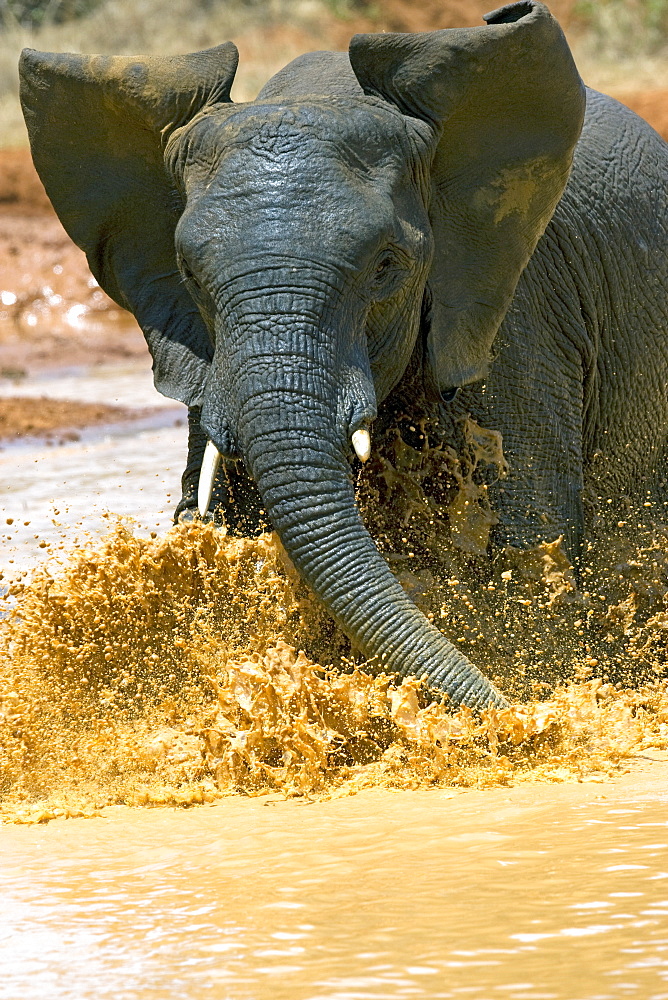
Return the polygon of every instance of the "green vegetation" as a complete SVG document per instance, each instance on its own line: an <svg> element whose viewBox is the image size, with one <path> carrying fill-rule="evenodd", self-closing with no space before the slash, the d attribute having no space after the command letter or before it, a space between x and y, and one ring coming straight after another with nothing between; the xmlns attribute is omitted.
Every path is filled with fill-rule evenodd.
<svg viewBox="0 0 668 1000"><path fill-rule="evenodd" d="M668 0L577 0L575 13L591 37L590 42L599 47L605 57L624 58L655 54L668 46Z"/></svg>
<svg viewBox="0 0 668 1000"><path fill-rule="evenodd" d="M45 25L66 23L89 14L104 3L104 0L0 0L0 30L18 26L33 30ZM343 19L362 14L367 15L379 6L370 0L324 0L324 4L335 16ZM233 0L226 6L261 9L264 14L275 15L278 9L285 16L285 5L274 3L269 0ZM188 5L191 11L196 12L210 10L214 4L214 0L192 0Z"/></svg>
<svg viewBox="0 0 668 1000"><path fill-rule="evenodd" d="M249 100L277 69L308 49L341 48L360 17L382 29L385 13L391 10L390 0L176 0L24 0L0 0L0 147L24 144L26 137L18 101L17 63L21 47L28 46L49 51L166 54L195 51L231 38L240 46L241 60L233 95L235 100ZM576 17L571 20L569 36L579 68L590 85L612 92L668 85L668 0L574 0ZM451 0L440 0L444 10Z"/></svg>
<svg viewBox="0 0 668 1000"><path fill-rule="evenodd" d="M375 17L379 16L379 9L382 5L382 0L380 4L372 1L374 0L325 0L325 6L338 18L345 19L361 15L369 17Z"/></svg>
<svg viewBox="0 0 668 1000"><path fill-rule="evenodd" d="M102 0L0 0L0 28L7 29L17 25L23 28L35 29L42 25L62 23L90 13Z"/></svg>

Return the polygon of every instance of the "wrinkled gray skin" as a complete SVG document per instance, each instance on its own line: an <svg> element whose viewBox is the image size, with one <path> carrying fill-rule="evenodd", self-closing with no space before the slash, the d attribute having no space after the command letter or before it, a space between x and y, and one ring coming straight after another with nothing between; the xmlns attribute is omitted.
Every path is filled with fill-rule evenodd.
<svg viewBox="0 0 668 1000"><path fill-rule="evenodd" d="M130 59L23 53L22 94L35 162L56 209L105 290L137 315L153 354L157 388L190 405L190 450L179 514L192 516L203 446L210 437L227 458L213 496L232 531L256 532L266 518L278 533L295 566L359 649L389 671L418 674L457 703L478 707L504 701L489 682L409 601L374 546L356 511L351 474L351 434L372 424L381 402L390 403L407 369L425 397L450 399L458 386L478 420L501 431L511 471L496 493L504 539L522 546L563 534L575 559L583 536L582 491L595 456L616 496L647 476L663 452L667 421L665 143L637 117L607 97L588 91L584 121L584 90L561 32L542 4L522 1L487 16L487 27L411 35L355 35L349 53L315 53L299 58L270 81L254 103L235 105L228 99L237 59L233 45L175 59Z"/></svg>

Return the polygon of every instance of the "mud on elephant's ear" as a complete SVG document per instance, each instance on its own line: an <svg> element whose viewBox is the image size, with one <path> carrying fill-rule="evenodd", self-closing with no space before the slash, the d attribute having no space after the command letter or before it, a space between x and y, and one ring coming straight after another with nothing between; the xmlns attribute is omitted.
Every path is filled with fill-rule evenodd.
<svg viewBox="0 0 668 1000"><path fill-rule="evenodd" d="M351 67L366 93L391 102L407 115L431 123L437 140L433 165L431 218L436 253L428 282L431 317L428 350L437 385L443 390L483 376L493 340L510 303L518 280L565 187L584 114L584 88L561 29L543 4L528 0L506 6L485 16L486 26L411 34L355 35L350 44Z"/></svg>
<svg viewBox="0 0 668 1000"><path fill-rule="evenodd" d="M25 49L20 62L21 96L35 165L53 204L70 237L86 252L91 270L104 290L120 305L133 311L145 334L154 360L155 385L162 393L192 405L199 403L213 351L208 332L177 270L173 235L183 206L164 168L163 151L168 137L207 105L228 102L238 60L236 47L228 42L210 50L178 57L114 57L43 53Z"/></svg>

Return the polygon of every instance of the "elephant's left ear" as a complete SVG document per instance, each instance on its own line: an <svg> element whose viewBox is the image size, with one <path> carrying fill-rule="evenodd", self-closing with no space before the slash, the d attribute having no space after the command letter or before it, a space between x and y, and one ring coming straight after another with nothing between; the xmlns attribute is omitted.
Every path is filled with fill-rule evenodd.
<svg viewBox="0 0 668 1000"><path fill-rule="evenodd" d="M510 304L519 277L547 225L567 182L574 149L582 127L585 102L584 89L561 29L543 4L524 0L486 15L487 27L443 30L421 34L356 35L350 45L351 66L366 93L391 102L407 115L430 123L436 138L431 215L435 244L434 262L428 283L431 297L430 359L440 389L470 382L483 374L494 336Z"/></svg>
<svg viewBox="0 0 668 1000"><path fill-rule="evenodd" d="M134 313L145 334L153 357L156 388L165 394L192 405L199 403L213 351L207 329L177 270L173 237L183 206L164 165L163 150L169 136L207 105L228 102L239 56L234 44L226 43L210 50L178 57L108 57L23 51L20 64L21 96L34 162L47 192L68 234L86 252L91 270L103 288L117 302Z"/></svg>

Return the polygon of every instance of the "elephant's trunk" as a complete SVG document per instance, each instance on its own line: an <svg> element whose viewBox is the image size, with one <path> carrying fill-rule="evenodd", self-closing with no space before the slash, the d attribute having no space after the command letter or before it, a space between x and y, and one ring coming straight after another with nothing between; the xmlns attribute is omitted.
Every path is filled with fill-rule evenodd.
<svg viewBox="0 0 668 1000"><path fill-rule="evenodd" d="M453 703L477 708L506 702L479 670L420 613L393 576L362 523L355 504L350 467L344 452L351 433L336 404L338 387L333 356L314 359L315 331L303 327L286 336L283 318L281 330L247 329L226 338L226 349L209 385L225 384L226 405L242 454L257 486L270 519L296 569L359 650L387 673L424 677L431 688L447 693ZM216 404L210 397L203 410L203 426L215 438Z"/></svg>
<svg viewBox="0 0 668 1000"><path fill-rule="evenodd" d="M269 449L253 464L254 474L269 515L293 564L353 642L368 657L376 657L383 670L404 676L413 673L428 680L430 686L446 692L455 704L479 707L502 701L490 683L415 607L391 573L362 524L355 505L352 488L344 470L331 467L322 473L323 454L312 444L284 441L281 449ZM319 469L317 476L312 475L313 468Z"/></svg>

